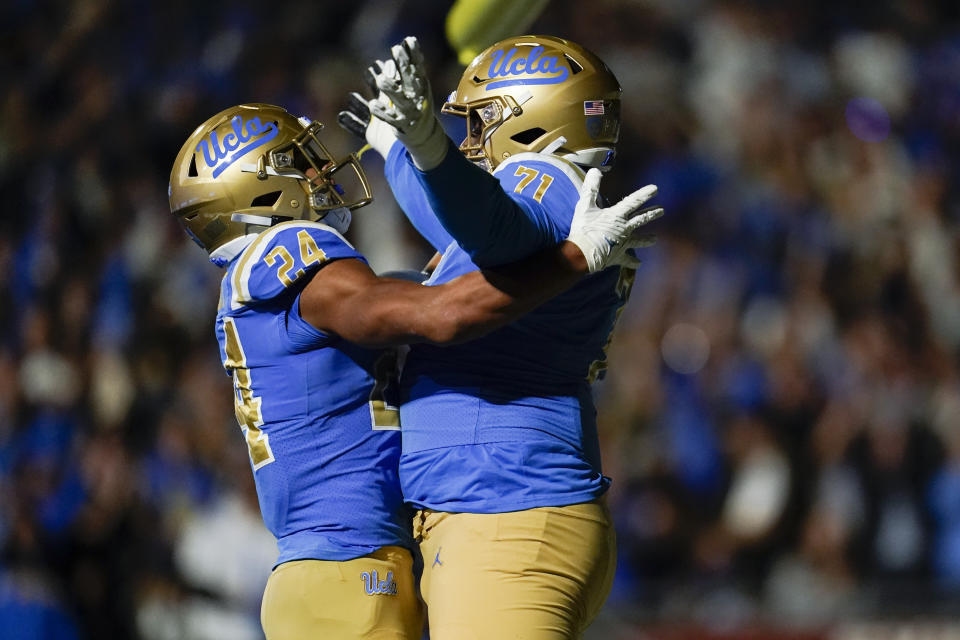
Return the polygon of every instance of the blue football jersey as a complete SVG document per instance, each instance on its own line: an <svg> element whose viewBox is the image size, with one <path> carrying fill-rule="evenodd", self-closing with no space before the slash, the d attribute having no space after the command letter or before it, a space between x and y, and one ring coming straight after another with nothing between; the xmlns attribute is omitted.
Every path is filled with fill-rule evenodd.
<svg viewBox="0 0 960 640"><path fill-rule="evenodd" d="M627 269L611 268L587 277L566 292L513 323L469 343L447 347L413 345L402 374L403 453L399 469L405 498L415 506L445 511L490 513L569 504L592 499L606 491L610 481L602 473L590 383L603 373L611 332L629 293L635 272ZM494 173L500 192L490 206L497 216L481 222L475 237L459 237L449 245L428 284L440 284L485 265L519 258L566 239L584 174L577 166L551 155L521 153L500 164ZM430 186L395 147L387 161L387 176L395 192L424 190L427 196L407 196L400 202L420 204L406 212L418 228L432 228L437 200L430 195ZM457 185L471 198L470 180L461 156L443 162L443 185ZM476 191L490 190L486 175Z"/></svg>
<svg viewBox="0 0 960 640"><path fill-rule="evenodd" d="M396 393L396 353L392 350L367 350L313 328L299 314L299 295L310 276L330 260L364 258L331 227L319 223L296 221L278 224L261 233L228 267L222 282L216 329L223 364L234 383L236 416L246 440L264 523L278 540L279 563L300 559L345 560L365 555L385 545L411 546L408 509L404 506L397 476L400 440Z"/></svg>

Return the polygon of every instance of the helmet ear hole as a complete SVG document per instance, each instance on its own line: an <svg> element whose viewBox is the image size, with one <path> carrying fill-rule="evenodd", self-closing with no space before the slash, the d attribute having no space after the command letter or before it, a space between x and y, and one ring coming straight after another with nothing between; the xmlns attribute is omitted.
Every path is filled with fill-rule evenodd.
<svg viewBox="0 0 960 640"><path fill-rule="evenodd" d="M188 170L188 177L197 177L199 176L196 164L196 154L192 154L190 164Z"/></svg>
<svg viewBox="0 0 960 640"><path fill-rule="evenodd" d="M282 191L275 191L267 193L258 196L251 201L250 207L268 207L272 208L278 202L282 195Z"/></svg>
<svg viewBox="0 0 960 640"><path fill-rule="evenodd" d="M517 133L511 136L511 139L520 144L528 145L547 133L543 128L535 127Z"/></svg>

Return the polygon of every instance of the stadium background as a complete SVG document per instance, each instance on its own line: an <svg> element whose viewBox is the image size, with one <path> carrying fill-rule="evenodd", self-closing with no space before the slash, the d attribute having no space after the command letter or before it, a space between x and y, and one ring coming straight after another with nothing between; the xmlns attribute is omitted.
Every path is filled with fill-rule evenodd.
<svg viewBox="0 0 960 640"><path fill-rule="evenodd" d="M648 252L613 342L609 377L597 387L606 470L615 480L610 497L618 528L620 560L613 594L588 638L911 638L960 636L960 296L958 168L960 149L960 8L952 1L553 0L529 31L570 37L596 51L616 72L625 90L619 164L603 185L613 198L653 181L669 214L659 223L660 243ZM0 14L0 636L19 639L140 638L144 640L258 638L258 602L275 547L260 523L250 473L212 331L219 273L177 227L166 209L166 182L174 154L193 128L216 111L242 101L270 101L328 122L328 144L341 151L358 145L331 123L366 63L408 33L424 42L438 99L454 86L461 69L442 34L448 2L375 0L346 2L9 0ZM379 200L355 216L354 240L378 270L419 265L429 254L400 216L372 158L365 158Z"/></svg>

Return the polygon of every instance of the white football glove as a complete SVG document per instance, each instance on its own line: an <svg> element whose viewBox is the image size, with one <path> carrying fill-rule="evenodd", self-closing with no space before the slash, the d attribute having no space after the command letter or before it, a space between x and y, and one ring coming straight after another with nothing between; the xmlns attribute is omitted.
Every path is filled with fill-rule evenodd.
<svg viewBox="0 0 960 640"><path fill-rule="evenodd" d="M589 272L593 273L614 265L636 268L641 262L627 251L631 249L654 245L653 235L637 233L639 228L663 215L664 211L661 207L643 209L639 208L657 193L656 185L648 185L622 199L619 203L603 209L596 204L602 174L597 168L588 170L582 186L567 239L578 246L586 258Z"/></svg>
<svg viewBox="0 0 960 640"><path fill-rule="evenodd" d="M392 59L382 62L377 60L370 69L380 95L368 104L373 116L392 126L396 131L397 136L407 149L416 166L423 171L436 167L444 158L448 149L449 142L433 110L429 81L426 74L424 59L416 37L406 37L402 44L393 46L391 50Z"/></svg>

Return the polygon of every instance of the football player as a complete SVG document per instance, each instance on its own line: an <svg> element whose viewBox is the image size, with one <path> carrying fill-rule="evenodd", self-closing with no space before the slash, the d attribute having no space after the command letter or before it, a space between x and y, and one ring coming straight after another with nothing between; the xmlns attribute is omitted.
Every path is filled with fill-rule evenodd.
<svg viewBox="0 0 960 640"><path fill-rule="evenodd" d="M593 274L531 313L478 340L443 349L427 344L412 346L402 375L403 450L399 472L405 499L417 509L413 526L425 563L421 587L433 640L484 638L578 638L597 613L610 590L615 566L614 530L603 496L611 482L602 472L590 384L604 373L611 332L632 286L635 262L595 270ZM441 286L476 270L523 258L568 236L581 189L595 197L601 172L612 167L619 130L620 85L601 59L577 44L555 37L526 36L500 41L482 52L468 66L441 111L463 118L466 134L459 148L445 135L432 108L430 89L418 43L411 37L392 49L392 59L376 62L369 72L380 95L369 102L355 93L339 120L386 156L385 173L397 199L413 223L444 255L426 285ZM648 199L657 191L652 185L639 191Z"/></svg>
<svg viewBox="0 0 960 640"><path fill-rule="evenodd" d="M355 157L335 158L320 141L321 124L295 117L276 106L248 103L219 112L195 130L177 155L170 177L169 207L188 233L224 271L215 327L224 368L233 377L235 412L247 444L263 519L278 541L279 556L264 593L261 618L268 640L315 638L421 638L422 614L411 569L413 543L397 475L400 442L396 392L397 353L383 347L411 342L452 343L483 333L518 316L578 280L590 267L585 255L604 252L604 264L623 262L634 229L641 223L636 198L600 211L588 195L579 211L577 236L507 269L474 272L436 287L376 276L344 236L353 210L371 201L368 183Z"/></svg>

